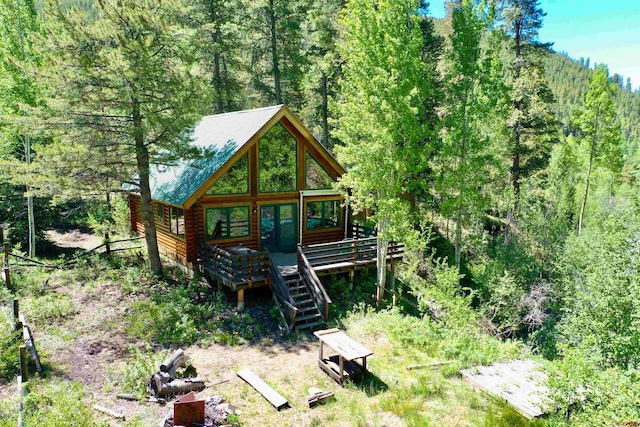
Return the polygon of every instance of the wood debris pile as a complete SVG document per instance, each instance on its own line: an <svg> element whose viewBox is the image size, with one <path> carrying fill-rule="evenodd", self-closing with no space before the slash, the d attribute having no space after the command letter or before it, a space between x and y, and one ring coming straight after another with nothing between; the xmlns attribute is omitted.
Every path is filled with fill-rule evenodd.
<svg viewBox="0 0 640 427"><path fill-rule="evenodd" d="M190 426L203 426L210 427L227 425L227 418L230 414L234 414L238 411L233 406L226 402L224 398L218 395L204 398L204 423L194 422ZM180 425L174 423L174 410L171 410L170 412L160 425L160 427L177 427Z"/></svg>
<svg viewBox="0 0 640 427"><path fill-rule="evenodd" d="M151 377L148 387L149 391L156 397L164 397L196 391L202 391L205 387L204 379L195 377L187 378L175 378L176 372L179 368L184 368L186 365L186 358L182 349L178 349L165 361L160 366L160 370Z"/></svg>

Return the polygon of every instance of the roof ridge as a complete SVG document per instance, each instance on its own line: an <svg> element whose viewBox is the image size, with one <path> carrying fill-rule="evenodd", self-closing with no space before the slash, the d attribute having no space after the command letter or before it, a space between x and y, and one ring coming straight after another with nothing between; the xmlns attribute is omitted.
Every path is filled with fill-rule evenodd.
<svg viewBox="0 0 640 427"><path fill-rule="evenodd" d="M279 109L283 108L286 104L278 104L278 105L263 107L252 109L241 110L230 112L216 114L203 116L202 119L213 117L218 117L222 116L239 114L246 113L261 111L271 109Z"/></svg>

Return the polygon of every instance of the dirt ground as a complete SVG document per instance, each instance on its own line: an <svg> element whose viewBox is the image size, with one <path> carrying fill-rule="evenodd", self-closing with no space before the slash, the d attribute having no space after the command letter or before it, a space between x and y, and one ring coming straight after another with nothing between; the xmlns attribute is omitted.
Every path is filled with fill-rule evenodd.
<svg viewBox="0 0 640 427"><path fill-rule="evenodd" d="M87 250L92 249L98 246L102 243L102 239L86 230L75 229L69 230L61 230L47 230L46 233L49 240L56 246L60 248L70 249L77 248Z"/></svg>
<svg viewBox="0 0 640 427"><path fill-rule="evenodd" d="M306 402L307 388L312 387L335 391L337 396L343 393L345 399L355 392L342 389L317 367L317 340L310 334L299 336L292 341L277 331L276 325L268 325L269 334L258 341L237 346L211 344L206 347L192 346L183 349L200 376L204 377L209 385L201 395L221 395L241 411L240 419L243 426L298 426L317 425L345 426L352 425L348 414L334 415L330 406L309 409ZM84 384L91 395L91 402L102 405L124 414L128 419L135 416L142 418L147 425L156 425L167 413L168 407L153 403L133 402L117 399L116 394L122 391L109 386L110 373L127 362L132 346L144 350L145 343L133 341L125 332L121 320L135 298L122 292L120 285L115 282L89 286L75 285L71 287L52 278L51 291L67 294L72 300L77 312L57 327L48 327L46 331L38 330L38 325L33 325L33 331L41 351L51 366L51 375ZM289 400L291 408L278 412L256 391L235 374L244 367L252 370ZM99 237L77 230L61 232L52 230L48 232L52 241L60 247L90 249L100 244ZM262 322L271 322L266 307L257 306L247 309ZM121 425L118 421L110 420L113 426ZM393 422L376 425L400 425ZM167 350L158 347L157 351Z"/></svg>

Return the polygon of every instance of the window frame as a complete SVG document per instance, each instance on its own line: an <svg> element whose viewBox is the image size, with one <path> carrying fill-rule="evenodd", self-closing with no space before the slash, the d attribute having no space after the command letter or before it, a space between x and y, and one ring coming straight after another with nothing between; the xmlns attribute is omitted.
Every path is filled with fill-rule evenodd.
<svg viewBox="0 0 640 427"><path fill-rule="evenodd" d="M252 212L251 205L247 204L240 204L242 205L224 206L204 206L204 223L205 241L215 241L235 239L244 239L252 237ZM209 230L208 221L208 210L222 210L226 211L225 217L226 219L226 225L223 226L226 231L226 235L222 235L221 237L210 237L208 230ZM247 212L247 234L240 236L230 236L231 226L231 209L246 208Z"/></svg>
<svg viewBox="0 0 640 427"><path fill-rule="evenodd" d="M156 218L160 220L162 223L166 223L165 222L164 208L165 204L161 202L156 202Z"/></svg>
<svg viewBox="0 0 640 427"><path fill-rule="evenodd" d="M294 193L298 191L300 187L299 178L299 153L301 141L294 135L280 122L276 122L271 128L260 137L257 143L257 159L256 163L257 173L256 186L258 194L275 194ZM260 177L262 169L260 163L261 159L260 152L260 144L262 143L262 139L277 126L281 126L284 131L295 141L295 165L294 188L290 190L276 191L261 191L261 182Z"/></svg>
<svg viewBox="0 0 640 427"><path fill-rule="evenodd" d="M310 232L322 231L331 230L342 229L342 212L341 199L330 199L328 200L313 200L305 201L305 218L304 223L305 227L305 231ZM308 228L309 212L309 203L321 203L321 213L322 221L326 224L322 226L315 228ZM325 205L329 203L337 203L336 207L338 211L338 221L337 225L327 226L326 223L326 219L325 215L326 209Z"/></svg>
<svg viewBox="0 0 640 427"><path fill-rule="evenodd" d="M308 175L309 163L307 160L307 155L327 174L332 181L332 184L336 182L336 179L326 169L314 155L307 149L305 149L305 153L304 176L304 186L305 190L326 190L333 189L333 185L325 188L312 188L308 186Z"/></svg>
<svg viewBox="0 0 640 427"><path fill-rule="evenodd" d="M181 238L185 238L186 234L186 227L184 209L180 207L169 205L169 213L168 217L169 233L173 235ZM183 220L184 234L178 234L179 228L179 218L182 216ZM175 209L176 213L181 210L182 214L176 216L176 227L175 232L173 228L173 223L172 219L174 218L173 214Z"/></svg>
<svg viewBox="0 0 640 427"><path fill-rule="evenodd" d="M246 195L250 194L251 190L251 170L249 158L249 153L248 151L242 156L233 164L205 191L204 196L207 197L214 197L234 195ZM246 191L242 192L232 193L209 193L219 182L222 179L240 162L246 158L246 167L247 177L246 181L247 187Z"/></svg>

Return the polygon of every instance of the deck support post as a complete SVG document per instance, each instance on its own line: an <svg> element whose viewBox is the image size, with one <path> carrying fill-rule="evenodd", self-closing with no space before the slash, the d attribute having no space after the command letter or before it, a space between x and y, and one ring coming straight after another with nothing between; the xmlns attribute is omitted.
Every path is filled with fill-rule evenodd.
<svg viewBox="0 0 640 427"><path fill-rule="evenodd" d="M349 272L349 290L353 290L354 283L355 271L356 270L353 270Z"/></svg>
<svg viewBox="0 0 640 427"><path fill-rule="evenodd" d="M239 289L237 292L237 310L240 311L244 311L245 307L244 294L244 289Z"/></svg>

